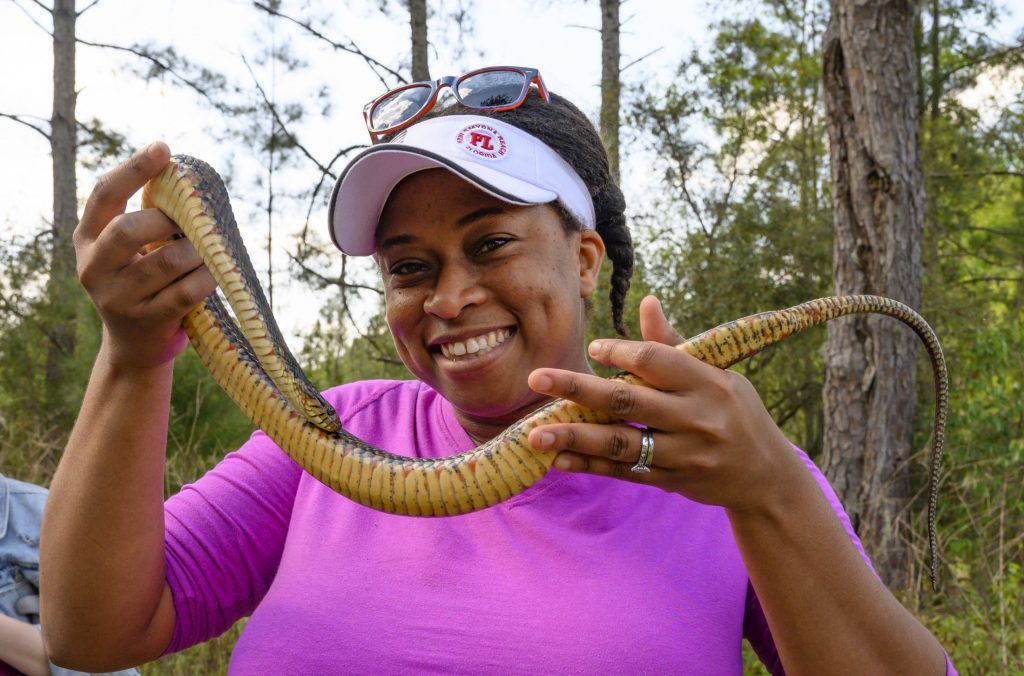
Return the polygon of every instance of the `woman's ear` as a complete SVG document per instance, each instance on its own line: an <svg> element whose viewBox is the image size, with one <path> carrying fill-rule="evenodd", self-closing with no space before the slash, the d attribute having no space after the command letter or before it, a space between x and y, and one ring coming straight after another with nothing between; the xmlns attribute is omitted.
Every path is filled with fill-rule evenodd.
<svg viewBox="0 0 1024 676"><path fill-rule="evenodd" d="M580 284L580 293L582 298L586 298L593 294L596 288L606 249L602 238L595 230L585 229L580 232L579 264Z"/></svg>

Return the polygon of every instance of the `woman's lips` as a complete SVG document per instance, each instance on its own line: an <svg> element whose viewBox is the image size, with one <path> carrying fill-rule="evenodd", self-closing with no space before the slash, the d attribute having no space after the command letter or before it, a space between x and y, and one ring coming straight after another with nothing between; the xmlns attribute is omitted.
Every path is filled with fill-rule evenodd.
<svg viewBox="0 0 1024 676"><path fill-rule="evenodd" d="M501 344L512 335L511 329L505 328L486 332L461 340L442 343L438 346L442 355L447 358L453 360L471 359L487 352Z"/></svg>

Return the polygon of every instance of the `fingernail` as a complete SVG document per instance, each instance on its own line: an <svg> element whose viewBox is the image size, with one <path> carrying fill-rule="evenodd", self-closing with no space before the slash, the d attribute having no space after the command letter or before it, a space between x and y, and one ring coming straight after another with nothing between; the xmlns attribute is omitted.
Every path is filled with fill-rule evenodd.
<svg viewBox="0 0 1024 676"><path fill-rule="evenodd" d="M600 356L604 343L604 341L600 340L595 340L590 343L588 348L588 352L590 356L596 358Z"/></svg>
<svg viewBox="0 0 1024 676"><path fill-rule="evenodd" d="M545 375L541 375L536 378L535 383L537 389L544 391L550 391L553 386L553 382L551 378Z"/></svg>
<svg viewBox="0 0 1024 676"><path fill-rule="evenodd" d="M561 471L568 471L571 466L570 459L559 456L554 463L555 468Z"/></svg>
<svg viewBox="0 0 1024 676"><path fill-rule="evenodd" d="M548 432L544 432L539 435L537 447L540 448L547 448L551 447L554 443L555 439L555 434Z"/></svg>
<svg viewBox="0 0 1024 676"><path fill-rule="evenodd" d="M146 153L149 157L154 158L158 158L161 154L161 150L160 146L158 142L152 142L146 149Z"/></svg>

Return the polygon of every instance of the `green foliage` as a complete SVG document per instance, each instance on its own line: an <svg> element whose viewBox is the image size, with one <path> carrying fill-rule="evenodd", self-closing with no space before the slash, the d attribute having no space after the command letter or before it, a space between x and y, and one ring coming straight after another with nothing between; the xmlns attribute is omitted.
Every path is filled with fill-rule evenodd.
<svg viewBox="0 0 1024 676"><path fill-rule="evenodd" d="M253 425L215 382L194 351L190 348L176 360L172 393L165 479L165 496L177 493L182 485L196 480L217 463L224 455L240 446L253 431Z"/></svg>
<svg viewBox="0 0 1024 676"><path fill-rule="evenodd" d="M950 365L952 402L947 436L947 464L939 524L944 546L944 594L921 610L922 617L944 642L962 673L1010 673L1024 661L1024 599L1020 573L1024 562L1024 421L1020 406L1024 384L1020 356L1024 347L1024 227L1024 179L1012 172L1021 166L1023 100L1019 93L1020 71L984 67L984 39L963 49L976 66L964 67L967 57L948 46L940 53L938 68L956 75L955 82L968 87L982 74L1000 78L1018 94L1003 106L979 110L966 107L958 96L962 90L948 84L940 91L928 90L928 101L933 101L922 121L923 152L930 208L926 246L925 311L933 317Z"/></svg>
<svg viewBox="0 0 1024 676"><path fill-rule="evenodd" d="M951 378L951 406L946 439L947 456L939 518L943 589L937 597L919 595L928 574L923 504L933 402L931 371L923 357L920 362L917 497L910 511L911 589L895 590L945 644L962 673L1010 673L1024 661L1024 598L1020 576L1024 561L1024 425L1021 413L1024 341L1024 101L1020 61L1024 46L994 44L985 34L1000 14L991 2L926 2L919 37L923 166L928 197L923 312L942 339ZM681 332L692 333L744 314L789 305L830 291L830 207L827 147L819 90L818 43L825 16L819 3L803 14L782 2L761 2L743 19L718 22L710 49L685 59L674 81L661 91L638 90L632 122L647 132L648 149L660 160L666 195L647 222L648 279ZM776 420L796 442L814 452L820 432L821 333L797 338L750 361L744 372L754 382ZM985 82L1000 96L977 106L964 92ZM749 673L763 673L748 650L744 661ZM715 134L712 142L698 140L707 129ZM782 402L799 409L788 418Z"/></svg>
<svg viewBox="0 0 1024 676"><path fill-rule="evenodd" d="M166 656L141 666L140 671L144 676L206 674L227 674L232 650L248 620L243 618L220 636L181 652Z"/></svg>
<svg viewBox="0 0 1024 676"><path fill-rule="evenodd" d="M84 168L91 169L98 169L107 164L111 158L122 158L130 154L131 148L125 136L104 126L101 121L94 117L86 122L78 121L77 150L79 161Z"/></svg>
<svg viewBox="0 0 1024 676"><path fill-rule="evenodd" d="M21 439L30 446L33 439L44 437L52 441L60 441L74 418L74 412L84 390L84 380L91 365L90 347L96 344L94 337L97 327L86 310L87 302L84 292L76 285L55 296L48 294L53 289L47 285L50 260L50 242L49 231L31 239L5 234L0 241L0 267L5 273L0 279L0 369L0 417L4 418L12 444ZM46 378L49 349L55 342L50 329L59 321L72 323L71 329L76 336L74 351L55 351L66 377L55 397ZM54 299L61 298L75 309L73 313Z"/></svg>
<svg viewBox="0 0 1024 676"><path fill-rule="evenodd" d="M310 375L322 388L367 379L411 379L411 375L399 359L385 321L383 309L377 309L367 321L354 322L347 299L336 297L322 307L322 317L305 338L300 360Z"/></svg>
<svg viewBox="0 0 1024 676"><path fill-rule="evenodd" d="M692 335L723 322L757 312L782 308L827 294L830 284L831 229L824 114L819 100L820 70L816 41L824 26L823 6L813 3L797 16L783 3L765 3L743 20L726 20L714 25L715 37L707 54L693 53L680 65L676 79L661 93L641 86L633 106L632 123L646 132L645 141L662 168L667 197L659 204L641 236L648 259L648 280L661 296L670 319L681 333ZM820 393L824 377L818 351L824 332L798 337L737 367L756 385L774 418L799 445L814 454L820 446ZM714 140L699 140L709 129Z"/></svg>

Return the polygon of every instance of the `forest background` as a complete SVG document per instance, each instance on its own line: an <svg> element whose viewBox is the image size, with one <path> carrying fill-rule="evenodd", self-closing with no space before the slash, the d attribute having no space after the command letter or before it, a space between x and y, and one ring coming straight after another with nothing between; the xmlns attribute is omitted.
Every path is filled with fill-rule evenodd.
<svg viewBox="0 0 1024 676"><path fill-rule="evenodd" d="M630 2L382 0L329 12L310 2L183 2L154 7L114 0L91 2L11 0L0 4L0 145L4 150L0 212L0 473L47 485L60 455L99 341L99 321L74 281L66 234L97 175L155 137L210 162L225 176L249 248L282 324L308 373L323 386L370 377L406 377L382 322L376 276L366 261L342 258L327 242L325 208L334 175L366 142L361 105L389 86L492 64L538 66L550 87L584 106L618 158L639 258L630 308L647 292L659 295L679 332L686 335L752 312L781 308L833 292L834 213L822 45L831 10L842 2L746 1L737 3ZM918 148L924 195L920 310L940 335L950 369L952 398L939 517L942 592L927 591L923 506L932 404L930 368L920 354L913 450L907 463L909 493L898 515L900 558L884 571L891 588L944 642L962 673L1021 673L1024 656L1024 413L1022 398L1024 254L1024 34L1020 12L986 0L930 0L918 4L914 44ZM170 495L244 440L252 427L188 352L177 362L165 491ZM755 384L773 416L794 442L820 460L825 444L825 330L798 337L737 367ZM242 621L222 638L143 667L147 673L222 672ZM595 304L592 335L613 334L601 304Z"/></svg>

